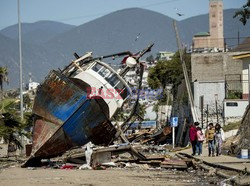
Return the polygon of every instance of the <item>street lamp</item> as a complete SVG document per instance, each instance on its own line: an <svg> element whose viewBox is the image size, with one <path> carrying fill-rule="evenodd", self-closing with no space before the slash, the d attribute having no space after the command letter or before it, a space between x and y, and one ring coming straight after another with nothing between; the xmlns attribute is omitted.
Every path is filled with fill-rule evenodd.
<svg viewBox="0 0 250 186"><path fill-rule="evenodd" d="M21 27L20 12L20 0L17 0L18 6L18 28L19 44L19 62L20 78L20 115L22 121L23 119L23 90L22 75L22 55L21 40Z"/></svg>

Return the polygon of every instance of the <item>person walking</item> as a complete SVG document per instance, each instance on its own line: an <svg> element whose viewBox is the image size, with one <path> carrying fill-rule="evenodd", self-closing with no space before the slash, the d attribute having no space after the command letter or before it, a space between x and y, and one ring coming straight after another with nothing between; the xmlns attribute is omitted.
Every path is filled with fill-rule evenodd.
<svg viewBox="0 0 250 186"><path fill-rule="evenodd" d="M220 124L217 123L215 126L215 144L216 156L222 155L221 154L221 152L222 144L224 140L224 132L220 125Z"/></svg>
<svg viewBox="0 0 250 186"><path fill-rule="evenodd" d="M208 143L208 152L209 152L208 156L212 156L211 155L214 157L215 150L214 143L215 127L214 129L213 123L209 123L208 127L206 131L206 139Z"/></svg>
<svg viewBox="0 0 250 186"><path fill-rule="evenodd" d="M197 154L198 152L198 155L202 155L202 150L203 142L205 139L205 137L203 133L201 128L199 127L197 127L197 143L196 148L197 146L196 151Z"/></svg>
<svg viewBox="0 0 250 186"><path fill-rule="evenodd" d="M189 133L189 137L192 148L192 155L194 156L196 153L197 137L197 130L196 126L192 123L190 126Z"/></svg>

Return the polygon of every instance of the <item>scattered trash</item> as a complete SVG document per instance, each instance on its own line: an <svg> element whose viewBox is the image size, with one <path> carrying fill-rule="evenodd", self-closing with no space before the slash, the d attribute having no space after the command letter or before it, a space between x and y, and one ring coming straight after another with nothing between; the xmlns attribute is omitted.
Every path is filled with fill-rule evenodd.
<svg viewBox="0 0 250 186"><path fill-rule="evenodd" d="M68 165L67 164L63 165L60 169L71 169L76 168L72 165Z"/></svg>
<svg viewBox="0 0 250 186"><path fill-rule="evenodd" d="M117 164L113 162L108 162L106 163L102 163L103 166L110 167L117 167Z"/></svg>
<svg viewBox="0 0 250 186"><path fill-rule="evenodd" d="M34 167L27 167L28 170L36 170L36 168Z"/></svg>
<svg viewBox="0 0 250 186"><path fill-rule="evenodd" d="M95 170L106 170L106 167L101 165L97 165L92 168Z"/></svg>
<svg viewBox="0 0 250 186"><path fill-rule="evenodd" d="M85 154L87 164L90 168L91 164L91 157L93 152L92 147L92 143L90 142L86 145L86 149Z"/></svg>
<svg viewBox="0 0 250 186"><path fill-rule="evenodd" d="M87 164L84 164L78 168L81 170L89 170L93 168Z"/></svg>
<svg viewBox="0 0 250 186"><path fill-rule="evenodd" d="M241 158L244 159L248 159L248 149L241 149Z"/></svg>
<svg viewBox="0 0 250 186"><path fill-rule="evenodd" d="M226 179L220 182L220 184L221 186L225 186L229 184L226 184L226 182L232 180L236 178L238 176L233 176L231 177Z"/></svg>

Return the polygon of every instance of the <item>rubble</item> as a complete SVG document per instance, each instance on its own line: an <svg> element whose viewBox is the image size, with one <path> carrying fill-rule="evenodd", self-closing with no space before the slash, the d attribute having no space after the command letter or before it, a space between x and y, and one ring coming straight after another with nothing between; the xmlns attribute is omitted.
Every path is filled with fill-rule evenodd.
<svg viewBox="0 0 250 186"><path fill-rule="evenodd" d="M90 164L87 163L88 159L86 155L89 150L89 144L84 148L78 149L74 149L64 154L63 159L64 163L79 162L80 166L79 169L92 169L96 170L103 169L101 170L112 168L125 168L146 169L144 170L153 169L179 169L184 170L189 168L190 166L189 162L184 159L173 156L170 152L169 146L164 145L160 146L152 145L140 145L139 143L133 144L124 143L124 144L115 145L107 146L108 147L100 146L93 146L92 151Z"/></svg>
<svg viewBox="0 0 250 186"><path fill-rule="evenodd" d="M167 138L167 136L168 138L170 133L171 135L171 127L164 127L164 128L157 131L158 130L146 130L146 129L138 131L137 133L131 134L127 136L129 142L134 143L146 144L152 142L156 144L161 144L162 142L165 143Z"/></svg>
<svg viewBox="0 0 250 186"><path fill-rule="evenodd" d="M241 149L248 149L250 152L250 107L248 106L242 119L237 135L227 140L226 141L223 146L224 150L226 150L228 154L233 155L237 155L239 158L240 156Z"/></svg>
<svg viewBox="0 0 250 186"><path fill-rule="evenodd" d="M242 148L243 149L249 149L250 151L250 109L249 104L247 108L246 107L245 115L243 117L239 130L237 135L239 136L239 143L237 145L235 150L237 154L239 154Z"/></svg>

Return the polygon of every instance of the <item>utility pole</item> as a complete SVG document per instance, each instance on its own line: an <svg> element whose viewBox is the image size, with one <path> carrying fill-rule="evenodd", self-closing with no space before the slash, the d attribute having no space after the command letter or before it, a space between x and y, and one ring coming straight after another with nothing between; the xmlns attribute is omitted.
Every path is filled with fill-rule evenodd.
<svg viewBox="0 0 250 186"><path fill-rule="evenodd" d="M218 94L215 94L215 105L216 113L217 123L219 123L218 112Z"/></svg>
<svg viewBox="0 0 250 186"><path fill-rule="evenodd" d="M207 105L206 116L206 121L208 127L208 114L209 116L208 104Z"/></svg>
<svg viewBox="0 0 250 186"><path fill-rule="evenodd" d="M238 46L240 43L240 36L239 27L238 30Z"/></svg>
<svg viewBox="0 0 250 186"><path fill-rule="evenodd" d="M203 116L204 104L204 96L200 96L200 105L201 119L201 126L203 130L203 125L204 127L203 122L203 118L204 114Z"/></svg>
<svg viewBox="0 0 250 186"><path fill-rule="evenodd" d="M250 104L250 65L249 63L248 74L248 96L249 106Z"/></svg>
<svg viewBox="0 0 250 186"><path fill-rule="evenodd" d="M194 102L192 93L191 88L190 82L188 76L186 65L185 61L183 57L183 50L180 40L178 30L176 23L175 19L174 21L173 19L173 24L176 36L177 45L179 50L180 58L182 65L184 76L185 81L188 93L190 103L191 107L192 114L193 120L194 122L198 122L198 119L196 110L194 106Z"/></svg>
<svg viewBox="0 0 250 186"><path fill-rule="evenodd" d="M21 27L20 12L20 0L18 0L18 27L19 43L19 63L20 67L19 65L20 75L20 115L22 121L23 119L23 89L22 74L22 55L21 40Z"/></svg>

